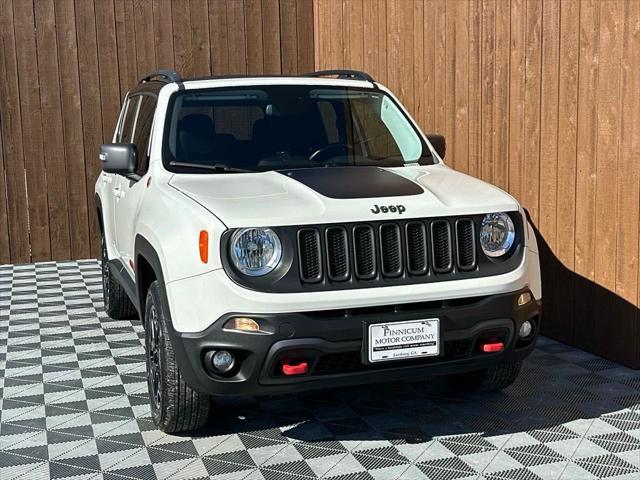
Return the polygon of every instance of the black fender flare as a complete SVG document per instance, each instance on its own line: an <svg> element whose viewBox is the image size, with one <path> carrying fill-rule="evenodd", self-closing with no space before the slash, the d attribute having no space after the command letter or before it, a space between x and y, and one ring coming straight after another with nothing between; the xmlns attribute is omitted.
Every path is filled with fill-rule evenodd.
<svg viewBox="0 0 640 480"><path fill-rule="evenodd" d="M163 293L163 309L171 318L165 288L165 282L162 267L159 256L155 249L146 238L138 234L135 239L134 243L135 275L136 292L138 301L138 308L144 324L144 319L146 296L146 292L143 291L144 284L140 267L140 259L144 259L151 267Z"/></svg>
<svg viewBox="0 0 640 480"><path fill-rule="evenodd" d="M100 196L96 193L95 196L95 201L98 220L99 226L102 234L104 234L104 226L103 211L102 204Z"/></svg>
<svg viewBox="0 0 640 480"><path fill-rule="evenodd" d="M134 254L136 269L136 289L140 314L143 325L145 321L146 297L143 292L143 284L139 264L140 259L144 259L151 267L153 270L161 292L161 297L162 307L167 323L167 328L178 366L185 381L191 388L200 391L197 373L192 366L183 341L176 332L173 325L171 313L169 306L168 299L162 267L159 256L155 249L147 239L140 235L137 235L134 244Z"/></svg>

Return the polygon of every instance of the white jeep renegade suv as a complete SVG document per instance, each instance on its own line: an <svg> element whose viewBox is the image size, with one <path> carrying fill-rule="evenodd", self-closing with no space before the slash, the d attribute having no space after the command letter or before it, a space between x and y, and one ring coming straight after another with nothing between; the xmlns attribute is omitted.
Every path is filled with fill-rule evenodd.
<svg viewBox="0 0 640 480"><path fill-rule="evenodd" d="M219 77L183 80L175 72L158 71L146 76L127 96L111 143L101 146L102 172L96 184L97 211L102 232L102 262L105 311L113 318L141 317L145 327L149 392L153 420L162 431L174 432L202 427L212 409L210 396L277 393L447 374L457 388L499 390L515 380L522 360L532 351L540 326L541 287L536 237L516 199L495 187L448 168L444 163L444 137L424 134L394 96L366 73L340 70L290 77Z"/></svg>

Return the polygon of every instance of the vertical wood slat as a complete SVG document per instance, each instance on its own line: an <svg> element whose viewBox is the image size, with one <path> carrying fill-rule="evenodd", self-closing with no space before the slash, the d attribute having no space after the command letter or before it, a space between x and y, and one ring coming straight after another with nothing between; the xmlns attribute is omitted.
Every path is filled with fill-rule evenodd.
<svg viewBox="0 0 640 480"><path fill-rule="evenodd" d="M496 140L504 131L497 132L497 126L493 115L497 116L496 107L495 91L497 84L495 77L496 72L495 49L500 46L495 40L496 28L496 0L482 0L482 12L481 17L482 27L481 38L482 64L481 87L481 153L482 161L478 177L489 182L494 182L494 162L496 158L494 151Z"/></svg>
<svg viewBox="0 0 640 480"><path fill-rule="evenodd" d="M0 105L2 109L2 121L3 151L5 166L7 205L7 212L11 253L11 262L29 262L31 257L29 226L27 203L27 192L24 177L24 156L22 140L22 120L19 100L18 69L16 54L16 39L14 21L13 5L9 2L0 2L0 56L2 63L0 70Z"/></svg>
<svg viewBox="0 0 640 480"><path fill-rule="evenodd" d="M594 263L595 282L597 286L594 335L596 352L604 352L610 349L615 349L623 362L629 363L635 355L635 346L630 345L627 339L636 319L630 319L615 297L616 283L616 265L615 254L617 242L617 175L619 144L621 133L621 112L623 101L620 95L621 81L622 42L624 35L624 4L622 0L601 3L599 39L600 63L598 72L597 109L596 126L597 130L595 204L595 234Z"/></svg>
<svg viewBox="0 0 640 480"><path fill-rule="evenodd" d="M617 217L618 232L616 249L617 253L616 270L616 294L627 301L625 309L620 314L625 317L627 324L631 323L632 331L628 336L636 339L634 355L636 359L640 358L640 309L634 309L633 305L640 306L640 229L631 219L640 218L640 128L640 95L640 67L640 21L625 23L624 46L623 45L621 98L625 100L622 109L622 121L617 173L618 196ZM640 19L640 4L636 2L627 2L624 18ZM638 245L637 255L633 255L635 245Z"/></svg>
<svg viewBox="0 0 640 480"><path fill-rule="evenodd" d="M511 31L510 38L510 62L509 107L509 191L519 199L522 194L522 174L524 158L524 113L525 87L524 83L525 75L526 8L525 0L513 0L510 5L510 27Z"/></svg>
<svg viewBox="0 0 640 480"><path fill-rule="evenodd" d="M42 117L40 102L40 90L36 48L34 11L32 2L13 2L14 15L17 65L20 73L18 77L19 98L22 121L22 139L27 190L29 200L28 204L29 222L31 246L31 255L34 260L46 260L51 258L51 252L46 171L44 160Z"/></svg>
<svg viewBox="0 0 640 480"><path fill-rule="evenodd" d="M521 199L527 207L534 223L538 224L539 176L540 135L541 69L541 29L542 3L537 0L527 0L526 7L526 26L524 94L524 137L522 157L523 161L521 173Z"/></svg>
<svg viewBox="0 0 640 480"><path fill-rule="evenodd" d="M618 186L617 223L618 227L616 269L616 293L629 302L640 304L640 284L639 251L634 255L634 246L640 243L640 231L631 219L640 218L640 128L640 94L640 67L640 23L627 23L625 27L622 66L622 79L620 96L623 100L621 120L621 134L619 147L616 185ZM628 2L624 18L640 19L640 2Z"/></svg>
<svg viewBox="0 0 640 480"><path fill-rule="evenodd" d="M412 74L415 92L414 99L414 107L412 113L415 119L419 124L424 125L426 120L425 111L427 101L426 96L430 89L428 85L429 77L425 77L425 65L424 24L422 20L424 15L424 1L419 1L414 3L412 14L413 32L413 43L411 47L412 53L411 61L414 66Z"/></svg>
<svg viewBox="0 0 640 480"><path fill-rule="evenodd" d="M175 70L173 30L172 5L171 0L153 0L152 12L153 16L153 26L155 54L156 64L158 68Z"/></svg>
<svg viewBox="0 0 640 480"><path fill-rule="evenodd" d="M191 41L192 74L196 77L212 75L210 45L210 29L208 16L209 14L207 0L190 0L189 5L190 9Z"/></svg>
<svg viewBox="0 0 640 480"><path fill-rule="evenodd" d="M506 190L509 185L509 148L510 138L509 134L510 82L510 43L511 39L510 20L510 8L509 3L501 1L496 2L495 24L494 97L492 142L493 146L493 183Z"/></svg>
<svg viewBox="0 0 640 480"><path fill-rule="evenodd" d="M101 115L101 97L96 25L95 20L95 11L93 2L81 2L76 2L76 25L78 42L82 47L78 49L80 88L83 118L82 128L84 139L84 153L86 169L87 201L89 216L90 246L90 255L97 257L100 251L100 237L99 228L96 216L91 214L95 212L93 187L99 171L98 150L103 138L103 127Z"/></svg>
<svg viewBox="0 0 640 480"><path fill-rule="evenodd" d="M86 170L84 158L84 140L82 126L83 121L82 117L78 57L78 49L75 20L75 9L73 0L58 0L54 3L55 9L56 27L63 122L64 151L67 175L75 181L67 181L71 246L71 258L88 258L90 254L90 240L87 198Z"/></svg>
<svg viewBox="0 0 640 480"><path fill-rule="evenodd" d="M153 70L157 64L155 56L155 36L153 30L154 26L153 17L153 7L152 0L134 0L133 5L133 19L136 47L136 63L139 78L146 72ZM96 1L96 11L100 2L107 3L103 0ZM98 31L99 36L103 26L99 22L100 27Z"/></svg>
<svg viewBox="0 0 640 480"><path fill-rule="evenodd" d="M554 322L547 327L554 337L567 342L574 342L574 292L576 283L573 272L574 267L575 235L575 211L577 135L579 31L580 17L580 0L561 1L560 8L559 63L558 112L557 137L559 141L557 156L556 229L557 239L555 253L558 259L556 271L556 285L558 289L562 286L561 301L557 302L557 308L552 313Z"/></svg>
<svg viewBox="0 0 640 480"><path fill-rule="evenodd" d="M575 294L575 318L581 318L580 325L574 324L573 339L590 350L594 350L595 340L591 332L595 329L595 289L592 283L595 279L594 266L595 234L595 197L597 120L597 90L599 59L599 18L600 1L587 1L580 4L580 40L578 103L578 119L576 167L576 186L575 201L576 207L575 228L575 271L584 281L576 282Z"/></svg>
<svg viewBox="0 0 640 480"><path fill-rule="evenodd" d="M352 69L361 70L364 68L364 25L363 21L364 7L362 0L343 0L342 7L343 13L343 26L344 38L350 40L344 44L345 65L350 65Z"/></svg>
<svg viewBox="0 0 640 480"><path fill-rule="evenodd" d="M128 76L126 81L124 82L128 89L138 81L145 71L138 63L138 48L135 27L135 21L134 4L135 0L123 0L121 13L124 17L125 34L122 41L126 42L128 62ZM119 10L116 5L116 12Z"/></svg>
<svg viewBox="0 0 640 480"><path fill-rule="evenodd" d="M445 40L446 28L445 24L446 16L446 4L445 0L434 0L433 11L434 13L432 25L434 29L435 41L434 47L435 53L434 69L435 75L434 89L435 109L433 121L434 131L443 133L445 131L446 95L446 85L444 73L446 58L446 38Z"/></svg>
<svg viewBox="0 0 640 480"><path fill-rule="evenodd" d="M260 0L244 0L244 11L247 51L247 74L264 74L264 68L263 30L262 5Z"/></svg>
<svg viewBox="0 0 640 480"><path fill-rule="evenodd" d="M263 40L262 44L264 68L264 74L272 74L281 72L281 60L280 49L281 39L279 17L279 4L277 0L262 0L262 34Z"/></svg>
<svg viewBox="0 0 640 480"><path fill-rule="evenodd" d="M6 202L7 194L6 196L4 157L2 135L0 130L0 264L10 262L9 226L8 221L7 206Z"/></svg>
<svg viewBox="0 0 640 480"><path fill-rule="evenodd" d="M624 319L624 325L632 329L630 336L637 339L634 351L629 353L637 359L640 355L640 310L634 309L633 304L640 306L639 269L640 243L640 228L628 219L640 218L640 132L638 128L640 121L640 69L636 66L640 64L640 23L625 23L621 71L622 79L620 95L624 102L622 106L622 121L618 157L617 179L618 199L616 224L619 224L616 249L617 253L616 266L616 286L615 293L626 301L623 309L618 309L617 313ZM626 2L625 7L624 18L640 18L640 4L636 2ZM638 253L633 255L635 244L639 248Z"/></svg>
<svg viewBox="0 0 640 480"><path fill-rule="evenodd" d="M67 179L64 156L65 154L63 141L61 96L57 56L57 44L55 28L55 14L53 1L34 2L35 10L36 43L43 133L43 155L46 172L46 192L48 203L49 229L51 250L51 259L63 260L71 257L71 246L67 191Z"/></svg>
<svg viewBox="0 0 640 480"><path fill-rule="evenodd" d="M118 63L118 71L120 87L120 98L123 99L127 92L138 78L136 68L135 39L135 33L133 29L133 20L126 11L126 7L131 7L130 0L115 0L114 7L115 14L116 36Z"/></svg>
<svg viewBox="0 0 640 480"><path fill-rule="evenodd" d="M469 172L469 52L469 13L468 2L454 2L453 14L455 21L455 42L453 48L455 55L455 67L453 71L455 75L453 84L454 90L454 110L448 113L453 115L452 123L454 136L453 151L455 168L465 173Z"/></svg>
<svg viewBox="0 0 640 480"><path fill-rule="evenodd" d="M227 15L225 2L220 0L210 0L209 5L209 27L211 46L211 63L212 73L215 75L230 73L229 64L229 51L227 47L228 41Z"/></svg>
<svg viewBox="0 0 640 480"><path fill-rule="evenodd" d="M556 218L558 153L559 65L560 37L560 2L556 0L547 0L542 6L541 80L540 100L539 179L538 189L540 193L538 203L538 228L548 247L542 250L542 280L545 287L545 302L548 306L547 311L553 311L553 318L559 314L558 305L563 302L557 294L558 264L553 259L552 252L557 250ZM557 336L563 336L562 328L567 326L562 322L551 322L551 330Z"/></svg>
<svg viewBox="0 0 640 480"><path fill-rule="evenodd" d="M481 129L481 65L482 61L481 52L481 25L482 4L481 0L470 0L468 6L469 42L469 74L467 83L468 95L468 162L468 173L473 176L480 177L481 161L481 152L480 145L482 136Z"/></svg>
<svg viewBox="0 0 640 480"><path fill-rule="evenodd" d="M423 19L425 11L432 11L433 7L433 0L425 0L422 2L422 16L414 21L422 27L416 27L422 36L420 40L416 45L415 49L422 52L422 69L416 69L415 86L419 89L418 96L423 105L422 110L422 114L419 119L420 124L427 132L435 129L434 121L435 111L435 79L436 75L435 68L435 29L424 25Z"/></svg>
<svg viewBox="0 0 640 480"><path fill-rule="evenodd" d="M297 45L297 69L295 73L302 73L309 72L314 70L314 35L313 28L314 24L313 13L313 0L297 0L296 7L296 27L297 35L296 39Z"/></svg>
<svg viewBox="0 0 640 480"><path fill-rule="evenodd" d="M444 121L443 128L443 132L447 140L448 148L450 154L456 148L457 142L457 138L455 127L456 106L455 102L456 62L456 17L455 13L458 2L451 2L445 1L444 41L445 49L444 55L445 63L440 74L444 81L444 100L443 104L444 108L443 117ZM455 164L461 162L454 155L450 155L449 163L455 168Z"/></svg>
<svg viewBox="0 0 640 480"><path fill-rule="evenodd" d="M229 74L247 74L246 49L246 42L245 21L243 15L243 1L237 1L235 2L226 2L227 34L227 44L229 63ZM283 10L282 0L280 10ZM281 30L283 27L281 22Z"/></svg>
<svg viewBox="0 0 640 480"><path fill-rule="evenodd" d="M543 3L542 19L544 35L542 39L541 82L540 96L541 100L540 113L541 122L540 129L540 182L539 189L547 193L539 197L539 221L540 231L552 249L556 250L557 237L556 232L557 170L558 160L558 105L559 83L559 49L560 27L560 2L556 0L549 0Z"/></svg>
<svg viewBox="0 0 640 480"><path fill-rule="evenodd" d="M192 32L190 9L189 3L181 0L173 0L171 9L172 13L173 36L174 54L174 64L176 70L186 77L194 75L193 52L191 30Z"/></svg>
<svg viewBox="0 0 640 480"><path fill-rule="evenodd" d="M100 70L100 100L103 131L102 142L111 142L120 108L120 88L118 72L117 35L114 6L112 1L104 0L95 2L96 25L101 26L96 31L96 41L98 56L98 63Z"/></svg>
<svg viewBox="0 0 640 480"><path fill-rule="evenodd" d="M280 5L280 27L282 40L281 45L282 70L283 74L291 74L296 71L298 67L297 63L298 57L297 32L296 18L297 12L296 0L281 0Z"/></svg>

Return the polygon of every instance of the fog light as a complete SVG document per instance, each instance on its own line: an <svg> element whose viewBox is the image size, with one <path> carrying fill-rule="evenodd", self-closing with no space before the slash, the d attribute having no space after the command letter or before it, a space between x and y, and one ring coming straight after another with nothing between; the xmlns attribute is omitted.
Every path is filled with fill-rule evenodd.
<svg viewBox="0 0 640 480"><path fill-rule="evenodd" d="M531 322L527 320L527 321L523 322L519 330L519 334L520 338L526 338L530 336L533 330L533 326Z"/></svg>
<svg viewBox="0 0 640 480"><path fill-rule="evenodd" d="M214 353L212 357L212 365L214 369L220 372L225 373L230 371L233 367L235 363L235 359L232 353L222 350Z"/></svg>
<svg viewBox="0 0 640 480"><path fill-rule="evenodd" d="M234 317L227 321L224 326L224 329L228 330L232 330L244 332L259 332L260 330L259 324L253 319L245 317Z"/></svg>
<svg viewBox="0 0 640 480"><path fill-rule="evenodd" d="M532 297L530 292L525 292L519 295L517 302L517 306L520 307L525 305L532 301Z"/></svg>

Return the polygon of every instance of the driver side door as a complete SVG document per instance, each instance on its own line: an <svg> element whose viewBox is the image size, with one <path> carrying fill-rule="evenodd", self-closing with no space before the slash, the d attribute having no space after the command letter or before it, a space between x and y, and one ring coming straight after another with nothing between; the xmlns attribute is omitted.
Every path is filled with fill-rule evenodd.
<svg viewBox="0 0 640 480"><path fill-rule="evenodd" d="M153 118L156 108L157 98L154 94L144 93L131 98L136 101L136 116L131 137L129 143L136 145L137 155L137 168L135 174L125 177L119 175L115 207L117 220L116 231L116 242L120 258L130 276L135 277L134 248L137 220L143 198L147 188L147 181L149 161L149 149Z"/></svg>

